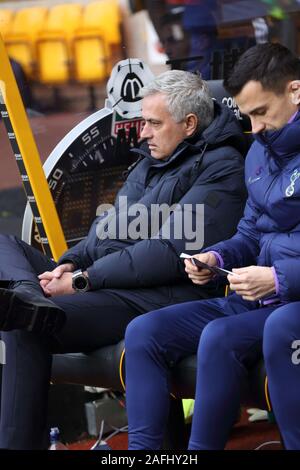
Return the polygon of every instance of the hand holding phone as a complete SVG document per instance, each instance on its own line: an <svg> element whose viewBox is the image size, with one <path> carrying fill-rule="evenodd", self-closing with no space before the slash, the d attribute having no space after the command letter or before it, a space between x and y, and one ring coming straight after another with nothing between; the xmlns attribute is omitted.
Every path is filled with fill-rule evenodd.
<svg viewBox="0 0 300 470"><path fill-rule="evenodd" d="M189 259L193 264L201 269L206 269L210 271L212 273L216 275L226 276L229 274L236 276L238 276L239 275L233 272L217 266L213 266L206 263L200 261L192 256L185 253L181 253L179 258Z"/></svg>

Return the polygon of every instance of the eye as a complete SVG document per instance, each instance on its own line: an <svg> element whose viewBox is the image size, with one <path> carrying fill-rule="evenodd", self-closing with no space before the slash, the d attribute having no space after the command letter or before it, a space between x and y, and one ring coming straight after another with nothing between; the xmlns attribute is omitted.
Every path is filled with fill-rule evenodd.
<svg viewBox="0 0 300 470"><path fill-rule="evenodd" d="M255 115L260 116L262 116L266 114L266 109L260 109L256 111L255 114Z"/></svg>

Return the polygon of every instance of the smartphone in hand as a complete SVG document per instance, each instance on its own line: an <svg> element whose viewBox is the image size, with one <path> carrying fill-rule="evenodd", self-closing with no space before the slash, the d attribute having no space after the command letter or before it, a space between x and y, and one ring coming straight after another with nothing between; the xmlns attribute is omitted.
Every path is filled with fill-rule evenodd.
<svg viewBox="0 0 300 470"><path fill-rule="evenodd" d="M206 263L200 261L192 256L185 253L181 253L179 258L190 259L193 264L198 267L202 269L206 269L217 275L226 276L229 274L236 276L238 276L238 274L233 272L217 266L213 266Z"/></svg>

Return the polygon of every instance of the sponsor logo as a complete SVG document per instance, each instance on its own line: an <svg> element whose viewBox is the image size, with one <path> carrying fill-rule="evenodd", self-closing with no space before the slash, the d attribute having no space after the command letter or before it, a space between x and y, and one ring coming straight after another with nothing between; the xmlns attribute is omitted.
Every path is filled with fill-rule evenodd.
<svg viewBox="0 0 300 470"><path fill-rule="evenodd" d="M291 345L291 348L296 350L292 353L291 359L293 364L295 365L299 365L300 363L300 340L294 340Z"/></svg>
<svg viewBox="0 0 300 470"><path fill-rule="evenodd" d="M112 127L112 133L111 131L112 136L116 137L117 138L120 131L124 129L126 136L127 140L129 139L130 135L130 131L135 128L136 132L137 140L139 140L141 131L144 125L144 119L140 118L132 119L129 120L123 119L116 113L115 112L113 116Z"/></svg>
<svg viewBox="0 0 300 470"><path fill-rule="evenodd" d="M139 96L140 91L143 86L143 84L140 78L133 72L127 74L123 81L121 88L121 98L122 98L124 102L135 102L140 100L141 98Z"/></svg>
<svg viewBox="0 0 300 470"><path fill-rule="evenodd" d="M300 176L300 171L299 173L298 169L295 169L292 174L290 178L290 184L286 189L285 193L286 197L290 197L294 194L295 188L295 184L297 180L298 180Z"/></svg>
<svg viewBox="0 0 300 470"><path fill-rule="evenodd" d="M3 340L0 340L0 364L4 365L5 363L6 365L6 348L5 344Z"/></svg>

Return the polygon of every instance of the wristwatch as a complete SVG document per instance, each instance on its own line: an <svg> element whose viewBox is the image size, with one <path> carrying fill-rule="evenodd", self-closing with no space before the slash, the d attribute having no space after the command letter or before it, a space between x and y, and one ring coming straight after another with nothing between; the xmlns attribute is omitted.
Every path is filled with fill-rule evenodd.
<svg viewBox="0 0 300 470"><path fill-rule="evenodd" d="M79 270L74 271L72 275L72 286L75 291L80 292L85 292L89 290L90 288L90 282L88 276L83 273L81 269L77 269Z"/></svg>

